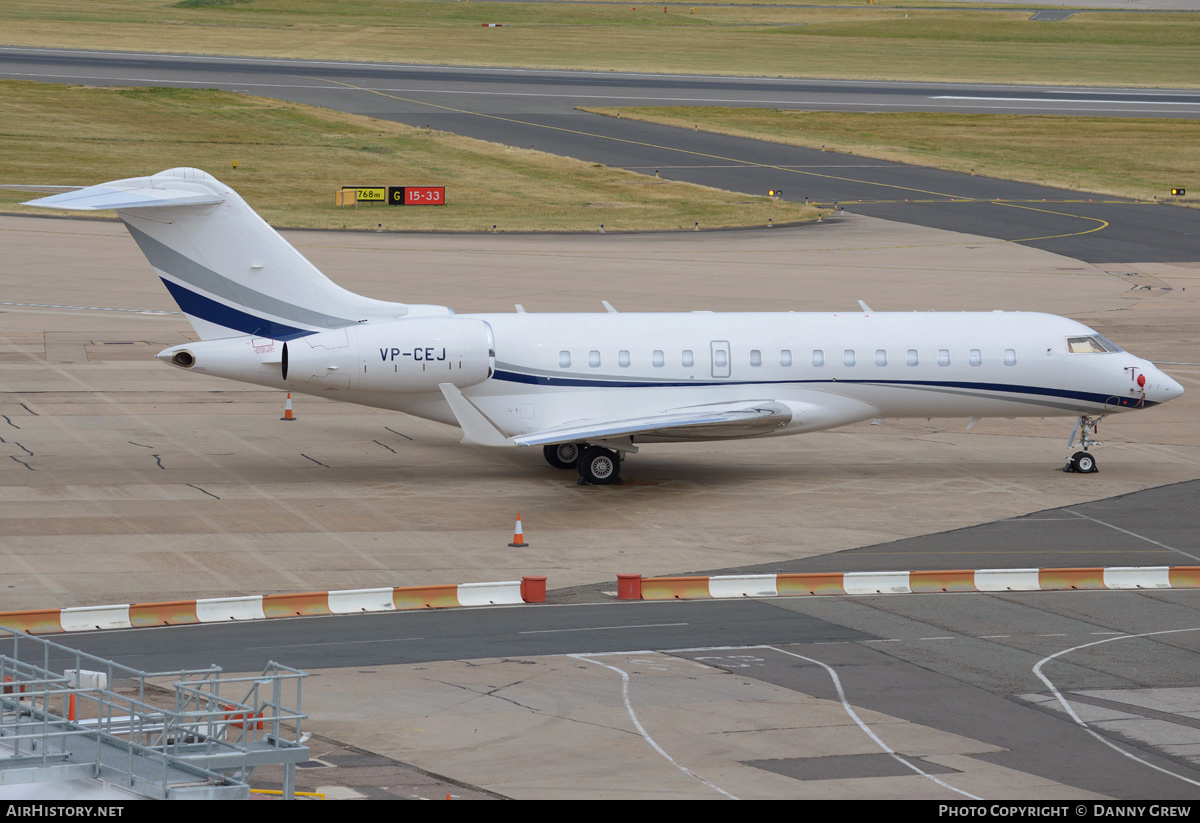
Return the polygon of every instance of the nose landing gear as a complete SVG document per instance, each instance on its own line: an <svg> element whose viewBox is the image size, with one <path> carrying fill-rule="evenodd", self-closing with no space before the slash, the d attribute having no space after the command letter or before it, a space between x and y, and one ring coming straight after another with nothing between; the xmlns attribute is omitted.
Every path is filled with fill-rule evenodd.
<svg viewBox="0 0 1200 823"><path fill-rule="evenodd" d="M1089 450L1092 446L1104 445L1092 436L1097 433L1098 424L1105 416L1094 417L1087 415L1080 415L1068 443L1068 451L1075 445L1076 434L1079 433L1079 445L1083 449L1071 455L1063 469L1064 472L1087 473L1094 473L1098 471L1096 460Z"/></svg>

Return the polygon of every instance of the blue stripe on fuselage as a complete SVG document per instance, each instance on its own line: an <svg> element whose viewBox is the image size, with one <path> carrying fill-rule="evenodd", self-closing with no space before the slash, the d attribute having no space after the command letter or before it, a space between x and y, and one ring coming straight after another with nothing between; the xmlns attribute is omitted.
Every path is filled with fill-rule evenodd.
<svg viewBox="0 0 1200 823"><path fill-rule="evenodd" d="M1154 402L1119 397L1112 395L1045 387L976 382L899 380L830 380L737 381L731 380L661 382L641 382L533 375L509 371L497 370L493 377L499 380L540 386L626 388L667 388L699 386L752 386L836 384L883 385L901 387L947 389L1032 395L1087 402L1105 406L1112 400L1118 401L1115 405L1128 408L1147 408L1158 404Z"/></svg>
<svg viewBox="0 0 1200 823"><path fill-rule="evenodd" d="M184 313L214 324L252 335L284 341L310 335L317 332L297 328L255 316L205 297L168 280L161 278L172 296Z"/></svg>

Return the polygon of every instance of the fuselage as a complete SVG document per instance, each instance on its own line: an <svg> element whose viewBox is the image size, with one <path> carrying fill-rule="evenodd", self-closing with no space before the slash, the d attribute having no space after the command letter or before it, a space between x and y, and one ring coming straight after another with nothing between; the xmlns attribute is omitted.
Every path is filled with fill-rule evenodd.
<svg viewBox="0 0 1200 823"><path fill-rule="evenodd" d="M821 429L869 418L1070 416L1118 412L1154 406L1182 393L1181 387L1151 363L1122 350L1077 321L1048 314L1013 312L972 312L690 313L484 314L454 315L460 321L482 321L491 332L494 359L488 352L490 376L462 390L503 433L516 436L590 417L655 415L665 409L724 402L760 400L801 401L818 393L859 402L852 410L838 411ZM404 412L454 425L457 421L440 392L399 390L407 369L449 369L456 353L411 331L430 321L415 318L351 327L371 340L338 349L327 379L294 374L284 381L276 367L199 369L251 382ZM796 434L797 426L786 426L771 434ZM694 439L713 439L699 431Z"/></svg>

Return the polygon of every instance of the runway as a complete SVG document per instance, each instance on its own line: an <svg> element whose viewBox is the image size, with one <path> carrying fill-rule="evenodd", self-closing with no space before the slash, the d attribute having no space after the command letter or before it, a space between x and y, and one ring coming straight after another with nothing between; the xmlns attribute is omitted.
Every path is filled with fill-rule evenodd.
<svg viewBox="0 0 1200 823"><path fill-rule="evenodd" d="M700 77L367 64L29 49L0 47L0 78L96 85L161 85L224 89L278 98L443 130L489 140L734 191L760 194L782 188L784 199L842 206L857 213L1023 243L1093 263L1200 261L1200 211L1167 205L1138 203L1068 191L604 117L577 111L574 106L655 104L740 105L861 111L967 111L993 113L1193 118L1200 116L1200 93L1184 90L1130 90L839 82L760 78Z"/></svg>

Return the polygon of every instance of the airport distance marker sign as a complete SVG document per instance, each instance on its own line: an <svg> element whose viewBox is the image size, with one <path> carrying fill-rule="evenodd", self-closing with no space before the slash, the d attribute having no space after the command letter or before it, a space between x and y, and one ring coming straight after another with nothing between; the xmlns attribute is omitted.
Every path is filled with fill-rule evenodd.
<svg viewBox="0 0 1200 823"><path fill-rule="evenodd" d="M445 205L445 187L433 186L406 186L404 187L388 187L388 203L392 205Z"/></svg>

